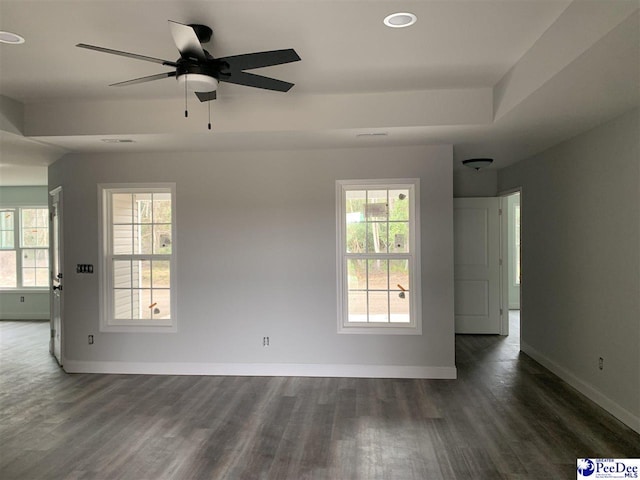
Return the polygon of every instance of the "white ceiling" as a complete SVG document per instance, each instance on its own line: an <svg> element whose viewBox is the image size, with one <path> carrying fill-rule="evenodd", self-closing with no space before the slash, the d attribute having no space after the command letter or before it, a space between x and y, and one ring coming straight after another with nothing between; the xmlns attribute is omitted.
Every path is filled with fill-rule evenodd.
<svg viewBox="0 0 640 480"><path fill-rule="evenodd" d="M41 169L66 151L92 152L102 151L217 150L350 147L440 143L453 143L457 168L462 158L491 156L496 160L493 168L501 168L543 150L640 104L639 0L559 0L285 1L75 0L0 0L0 29L21 34L27 41L21 45L0 45L0 94L9 99L2 102L0 185L35 182L23 170ZM166 24L168 19L184 23L202 23L214 28L214 40L205 47L216 57L274 49L295 48L303 61L254 71L297 84L285 94L222 83L212 107L213 132L206 131L207 105L189 98L189 119L184 118L184 93L172 78L126 87L108 87L112 83L170 70L159 65L77 48L76 43L86 43L172 60L179 57ZM419 22L407 29L389 29L381 20L394 10L415 12ZM103 138L128 138L136 143L106 144ZM356 136L373 132L385 132L386 136Z"/></svg>

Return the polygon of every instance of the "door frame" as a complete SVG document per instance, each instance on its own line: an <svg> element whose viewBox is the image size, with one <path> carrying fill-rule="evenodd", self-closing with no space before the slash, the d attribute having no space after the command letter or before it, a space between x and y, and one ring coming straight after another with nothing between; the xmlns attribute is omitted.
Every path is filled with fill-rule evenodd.
<svg viewBox="0 0 640 480"><path fill-rule="evenodd" d="M63 226L63 194L62 187L59 186L49 191L50 233L50 241L49 245L50 261L50 280L51 282L49 294L50 304L50 327L53 331L54 321L54 314L55 310L54 305L57 296L59 300L59 312L60 320L58 328L60 337L59 358L55 357L55 350L54 345L55 339L51 335L50 344L50 352L56 359L61 367L64 365L64 314L64 292L62 289L56 297L53 290L54 268L55 263L54 256L57 255L58 259L59 273L63 273L64 269ZM53 214L53 206L57 198L57 207L58 237L54 242L55 230L53 226L54 219ZM58 252L54 252L56 244Z"/></svg>
<svg viewBox="0 0 640 480"><path fill-rule="evenodd" d="M521 186L498 192L500 199L500 213L501 217L500 224L500 273L501 311L505 313L501 317L501 335L505 336L509 336L509 270L511 266L512 260L509 255L508 242L508 201L507 197L519 193L520 195L520 220L522 226L523 210L523 190ZM520 311L521 313L520 320L522 324L523 297L522 292L522 281L520 287ZM521 267L522 269L522 257L520 257Z"/></svg>

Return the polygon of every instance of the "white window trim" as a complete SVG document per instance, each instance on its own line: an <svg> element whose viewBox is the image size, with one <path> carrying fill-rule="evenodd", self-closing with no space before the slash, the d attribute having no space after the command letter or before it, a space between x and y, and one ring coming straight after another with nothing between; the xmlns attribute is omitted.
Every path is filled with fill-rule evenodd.
<svg viewBox="0 0 640 480"><path fill-rule="evenodd" d="M0 208L7 209L15 209L14 222L14 247L11 249L0 249L6 251L16 251L16 287L0 287L0 292L21 293L49 292L51 280L50 277L50 265L48 268L49 272L47 276L48 285L44 286L23 286L23 268L22 264L23 260L22 250L35 250L40 249L47 250L50 263L50 246L42 247L22 247L22 210L27 209L41 209L45 210L49 213L49 207L40 203L27 202L23 203L10 203L1 205Z"/></svg>
<svg viewBox="0 0 640 480"><path fill-rule="evenodd" d="M420 183L419 178L405 179L346 180L336 180L336 207L337 275L337 306L338 320L337 333L342 334L422 335L421 288L420 229ZM402 189L409 188L414 201L410 205L410 216L413 220L410 224L409 241L412 251L408 254L410 265L410 276L409 280L412 292L410 299L411 324L385 323L379 323L348 325L346 290L347 281L346 256L344 249L346 241L346 229L345 206L346 191L356 189L371 189L377 187L383 187L387 189ZM392 254L388 254L388 258L397 258Z"/></svg>
<svg viewBox="0 0 640 480"><path fill-rule="evenodd" d="M117 183L115 184L98 184L99 236L99 248L100 256L98 264L100 285L99 292L99 304L100 332L158 333L174 333L178 331L177 314L177 255L176 214L176 183ZM171 316L170 320L156 320L153 325L141 325L136 321L118 320L118 325L112 322L113 313L112 296L113 289L111 269L108 263L109 254L108 249L111 232L111 223L106 221L112 218L109 211L110 205L106 197L115 190L119 193L136 193L155 192L160 189L169 189L171 196L172 219L171 234L172 253L170 257L170 288ZM146 324L150 320L144 320Z"/></svg>

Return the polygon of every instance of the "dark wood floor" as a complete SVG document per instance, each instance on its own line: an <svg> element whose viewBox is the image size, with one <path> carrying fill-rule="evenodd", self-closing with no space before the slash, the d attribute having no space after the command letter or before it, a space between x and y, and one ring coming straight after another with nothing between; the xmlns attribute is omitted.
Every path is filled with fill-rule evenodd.
<svg viewBox="0 0 640 480"><path fill-rule="evenodd" d="M0 477L4 479L367 479L575 479L577 457L640 457L640 437L518 350L517 334L506 338L491 336L462 336L457 338L458 380L421 380L223 377L64 374L48 354L48 324L33 322L0 322Z"/></svg>

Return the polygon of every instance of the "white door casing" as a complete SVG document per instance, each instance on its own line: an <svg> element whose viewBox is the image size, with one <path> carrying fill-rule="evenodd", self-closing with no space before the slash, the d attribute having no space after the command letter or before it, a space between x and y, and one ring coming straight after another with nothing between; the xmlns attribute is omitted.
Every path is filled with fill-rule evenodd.
<svg viewBox="0 0 640 480"><path fill-rule="evenodd" d="M455 332L467 334L501 334L500 257L500 198L496 197L486 198L454 198L454 254Z"/></svg>
<svg viewBox="0 0 640 480"><path fill-rule="evenodd" d="M62 189L59 187L50 192L50 266L50 277L51 283L50 306L51 316L50 323L51 329L50 348L50 352L56 359L59 365L63 365L63 278L62 217Z"/></svg>

